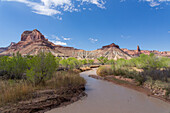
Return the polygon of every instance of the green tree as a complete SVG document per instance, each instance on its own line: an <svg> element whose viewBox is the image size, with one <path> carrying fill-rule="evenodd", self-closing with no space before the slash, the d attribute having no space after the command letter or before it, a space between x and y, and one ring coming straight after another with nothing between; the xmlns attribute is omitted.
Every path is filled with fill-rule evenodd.
<svg viewBox="0 0 170 113"><path fill-rule="evenodd" d="M103 66L108 60L108 58L102 56L96 59L99 61Z"/></svg>
<svg viewBox="0 0 170 113"><path fill-rule="evenodd" d="M61 64L63 68L68 69L69 65L69 63L67 59L63 59L58 63Z"/></svg>
<svg viewBox="0 0 170 113"><path fill-rule="evenodd" d="M111 65L115 63L114 59L110 59L112 60L108 60L107 63L107 64L111 64Z"/></svg>
<svg viewBox="0 0 170 113"><path fill-rule="evenodd" d="M26 72L27 78L27 79L33 83L35 84L33 85L37 85L41 83L45 83L46 80L50 79L53 75L56 69L56 65L57 66L55 57L50 53L44 54L46 53L40 53L40 54L31 59L31 61L29 69L27 69L27 74Z"/></svg>
<svg viewBox="0 0 170 113"><path fill-rule="evenodd" d="M81 64L86 65L87 64L87 60L85 59L84 59L80 61L83 63Z"/></svg>
<svg viewBox="0 0 170 113"><path fill-rule="evenodd" d="M94 60L90 59L88 61L89 64L93 65L94 64Z"/></svg>
<svg viewBox="0 0 170 113"><path fill-rule="evenodd" d="M56 63L56 68L59 68L60 62L62 59L61 57L56 57L56 61L55 59Z"/></svg>
<svg viewBox="0 0 170 113"><path fill-rule="evenodd" d="M28 68L26 60L26 58L22 57L20 53L19 55L19 51L16 55L13 55L13 57L9 58L7 64L6 70L8 74L8 77L6 78L13 79L19 79L23 78L23 75L27 68Z"/></svg>

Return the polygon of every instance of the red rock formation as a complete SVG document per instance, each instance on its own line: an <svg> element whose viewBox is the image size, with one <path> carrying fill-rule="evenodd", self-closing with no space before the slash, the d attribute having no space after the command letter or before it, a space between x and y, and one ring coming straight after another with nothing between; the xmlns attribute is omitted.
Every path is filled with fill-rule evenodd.
<svg viewBox="0 0 170 113"><path fill-rule="evenodd" d="M166 51L162 52L155 50L150 51L148 50L140 50L140 48L141 47L137 46L137 50L130 50L122 48L122 50L132 56L139 56L140 54L144 54L149 55L150 53L154 53L155 55L160 56L170 57L170 53Z"/></svg>
<svg viewBox="0 0 170 113"><path fill-rule="evenodd" d="M137 52L140 52L141 51L139 45L137 47Z"/></svg>
<svg viewBox="0 0 170 113"><path fill-rule="evenodd" d="M35 55L43 51L44 52L51 52L53 55L61 57L75 57L80 59L84 58L91 59L96 59L99 57L103 56L108 58L109 59L118 59L120 58L129 59L132 57L123 51L121 50L120 50L119 46L113 43L109 45L105 46L102 47L102 49L91 51L87 51L79 49L76 49L72 47L65 47L60 45L56 45L53 43L47 40L39 31L35 29L36 30L30 31L25 31L21 36L21 41L16 44L12 45L9 49L1 53L0 54L1 55L11 55L18 52L23 55Z"/></svg>
<svg viewBox="0 0 170 113"><path fill-rule="evenodd" d="M119 48L119 46L113 43L112 44L104 46L100 49L102 49L114 47Z"/></svg>
<svg viewBox="0 0 170 113"><path fill-rule="evenodd" d="M43 35L36 29L32 30L34 31L24 31L21 36L21 41L30 41L43 40L48 40L43 36L45 35Z"/></svg>
<svg viewBox="0 0 170 113"><path fill-rule="evenodd" d="M12 43L11 45L8 49L0 48L0 56L3 55L11 55L18 52L23 55L35 55L43 51L44 52L51 52L53 55L63 57L74 57L78 58L97 59L97 58L102 56L106 57L110 59L120 59L118 58L130 59L132 55L133 56L138 56L142 53L146 54L150 54L151 52L159 55L161 54L162 56L166 55L170 55L170 52L166 52L152 51L140 50L139 45L137 49L137 50L120 49L119 46L113 43L109 45L105 46L104 46L100 49L92 51L88 51L76 49L72 47L66 47L58 45L56 45L53 43L49 41L36 29L32 31L26 31L22 33L21 37L21 41L17 43L18 44Z"/></svg>

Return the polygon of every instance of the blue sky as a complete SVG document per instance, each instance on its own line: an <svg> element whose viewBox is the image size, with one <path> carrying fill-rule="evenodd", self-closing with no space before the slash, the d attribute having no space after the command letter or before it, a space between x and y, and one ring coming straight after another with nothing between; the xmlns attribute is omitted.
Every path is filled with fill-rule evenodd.
<svg viewBox="0 0 170 113"><path fill-rule="evenodd" d="M72 46L76 48L88 50L94 50L99 48L102 46L114 43L118 44L121 48L136 49L137 45L140 45L141 49L145 50L149 50L170 51L170 5L168 0L0 0L0 47L7 46L12 42L16 42L20 41L21 35L23 31L28 30L38 29L43 34L51 41L55 43L68 46Z"/></svg>

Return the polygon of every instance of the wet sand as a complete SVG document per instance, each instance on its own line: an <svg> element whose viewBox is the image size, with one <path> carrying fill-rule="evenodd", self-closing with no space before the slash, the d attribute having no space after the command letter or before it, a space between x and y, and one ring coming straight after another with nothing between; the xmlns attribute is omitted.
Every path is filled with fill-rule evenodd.
<svg viewBox="0 0 170 113"><path fill-rule="evenodd" d="M79 101L65 107L57 108L47 112L48 113L170 113L170 104L156 98L150 97L140 92L124 87L105 81L94 79L90 77L87 76L90 74L96 74L96 70L95 69L90 71L84 72L81 73L81 76L85 78L87 82L86 88L86 92L88 96Z"/></svg>

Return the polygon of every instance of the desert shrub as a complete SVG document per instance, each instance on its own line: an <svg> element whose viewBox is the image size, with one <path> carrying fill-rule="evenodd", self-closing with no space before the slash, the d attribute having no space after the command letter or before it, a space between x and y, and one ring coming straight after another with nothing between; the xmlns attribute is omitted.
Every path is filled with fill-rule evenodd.
<svg viewBox="0 0 170 113"><path fill-rule="evenodd" d="M115 66L120 68L121 67L125 67L126 65L126 60L122 58L121 58L117 60L115 64L117 65Z"/></svg>
<svg viewBox="0 0 170 113"><path fill-rule="evenodd" d="M69 57L71 58L60 60L59 64L60 62L61 66L67 70L72 69L70 70L74 69L77 69L81 67L82 66L82 62L81 61L76 59L77 58Z"/></svg>
<svg viewBox="0 0 170 113"><path fill-rule="evenodd" d="M86 59L82 59L84 60L81 60L82 65L86 65L87 64L87 60Z"/></svg>
<svg viewBox="0 0 170 113"><path fill-rule="evenodd" d="M143 85L146 80L146 77L141 74L137 74L135 76L134 74L134 79L135 79L137 83L138 81L138 85Z"/></svg>
<svg viewBox="0 0 170 113"><path fill-rule="evenodd" d="M60 72L56 72L52 79L48 81L47 82L47 86L48 86L52 88L56 88L67 87L75 87L79 86L84 85L86 84L86 80L85 82L84 78L80 77L79 73L72 71L58 71Z"/></svg>
<svg viewBox="0 0 170 113"><path fill-rule="evenodd" d="M97 74L100 76L105 76L113 74L112 71L111 67L109 66L102 66L97 69Z"/></svg>
<svg viewBox="0 0 170 113"><path fill-rule="evenodd" d="M62 59L59 63L63 68L68 69L69 64L67 59Z"/></svg>
<svg viewBox="0 0 170 113"><path fill-rule="evenodd" d="M71 58L66 59L68 60L69 69L75 69L76 68L77 69L81 67L82 64L83 63L75 58L71 57Z"/></svg>
<svg viewBox="0 0 170 113"><path fill-rule="evenodd" d="M91 66L92 65L94 64L94 60L90 59L89 58L88 62Z"/></svg>
<svg viewBox="0 0 170 113"><path fill-rule="evenodd" d="M60 65L60 61L63 59L60 57L56 57L56 61L55 59L56 63L56 68L58 69Z"/></svg>
<svg viewBox="0 0 170 113"><path fill-rule="evenodd" d="M17 53L16 55L13 55L13 57L1 57L0 64L0 69L2 73L1 74L5 75L4 78L9 79L20 79L24 78L24 74L27 68L28 68L26 58L22 57L21 54Z"/></svg>
<svg viewBox="0 0 170 113"><path fill-rule="evenodd" d="M26 72L27 78L27 79L35 85L37 85L41 83L42 83L46 82L44 81L50 79L55 71L56 69L56 60L54 56L50 53L46 54L44 53L40 53L40 54L36 56L32 59L31 60L30 66L28 70L27 68L27 74Z"/></svg>
<svg viewBox="0 0 170 113"><path fill-rule="evenodd" d="M162 61L161 63L161 58L156 57L155 55L151 53L150 55L141 54L140 57L139 57L134 60L135 62L135 66L138 68L146 69L155 68L160 68L164 67L164 65Z"/></svg>
<svg viewBox="0 0 170 113"><path fill-rule="evenodd" d="M103 65L108 62L108 58L102 56L96 59L99 61L102 65Z"/></svg>
<svg viewBox="0 0 170 113"><path fill-rule="evenodd" d="M127 78L136 79L134 80L140 84L138 85L142 85L145 81L146 80L145 77L146 76L144 76L140 73L134 70L131 70L127 67L121 67L118 65L117 67L117 63L116 65L112 65L112 69L113 75L117 76L121 76L125 78ZM124 63L121 64L124 65Z"/></svg>
<svg viewBox="0 0 170 113"><path fill-rule="evenodd" d="M168 78L170 78L170 69L166 68L162 69L155 69L151 68L153 69L145 70L140 74L147 76L145 77L151 77L153 81L154 80L160 80L164 82L168 82Z"/></svg>
<svg viewBox="0 0 170 113"><path fill-rule="evenodd" d="M162 63L162 67L164 67L168 68L169 67L170 69L170 58L164 57L160 57L160 62Z"/></svg>
<svg viewBox="0 0 170 113"><path fill-rule="evenodd" d="M0 57L0 76L3 76L7 74L8 64L9 64L8 61L9 57L7 56L4 56Z"/></svg>
<svg viewBox="0 0 170 113"><path fill-rule="evenodd" d="M108 60L107 63L107 64L112 65L115 63L114 59L110 59L112 60Z"/></svg>

